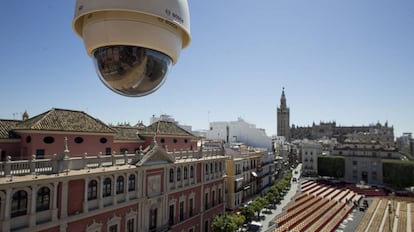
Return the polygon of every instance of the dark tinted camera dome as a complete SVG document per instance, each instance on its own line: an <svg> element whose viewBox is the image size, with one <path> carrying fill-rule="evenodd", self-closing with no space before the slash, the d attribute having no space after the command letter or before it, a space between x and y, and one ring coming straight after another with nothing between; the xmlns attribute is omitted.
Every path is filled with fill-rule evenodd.
<svg viewBox="0 0 414 232"><path fill-rule="evenodd" d="M94 52L93 57L96 70L102 82L110 89L117 93L125 96L134 97L144 96L153 92L159 88L164 82L169 69L172 65L172 61L170 57L160 52L146 48L131 46L118 45L114 46L108 46L99 48Z"/></svg>

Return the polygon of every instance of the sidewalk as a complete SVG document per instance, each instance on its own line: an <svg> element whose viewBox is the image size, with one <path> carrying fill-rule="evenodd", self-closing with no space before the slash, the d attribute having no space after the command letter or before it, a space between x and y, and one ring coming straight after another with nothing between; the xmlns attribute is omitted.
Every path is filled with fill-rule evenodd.
<svg viewBox="0 0 414 232"><path fill-rule="evenodd" d="M262 231L268 231L266 230L273 231L270 229L275 228L271 224L269 228L269 222L270 222L280 214L284 211L285 206L290 202L297 193L297 190L298 192L300 186L300 182L299 178L300 174L301 164L299 164L292 174L294 178L295 177L299 180L296 182L292 182L289 190L282 200L281 200L280 204L276 205L276 209L268 210L262 210L261 214L260 214L262 218L265 217L265 218L259 221L254 221L262 224ZM294 174L295 171L297 171L297 174Z"/></svg>

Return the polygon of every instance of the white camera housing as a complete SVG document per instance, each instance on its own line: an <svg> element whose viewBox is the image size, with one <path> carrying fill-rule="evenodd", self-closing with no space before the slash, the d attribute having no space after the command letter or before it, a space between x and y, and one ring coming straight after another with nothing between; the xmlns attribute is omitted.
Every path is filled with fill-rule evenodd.
<svg viewBox="0 0 414 232"><path fill-rule="evenodd" d="M162 85L171 66L177 62L181 50L188 46L190 42L190 27L189 12L187 0L77 0L73 24L73 29L83 39L87 54L93 58L98 75L106 86L117 93L127 96L142 96L152 93Z"/></svg>

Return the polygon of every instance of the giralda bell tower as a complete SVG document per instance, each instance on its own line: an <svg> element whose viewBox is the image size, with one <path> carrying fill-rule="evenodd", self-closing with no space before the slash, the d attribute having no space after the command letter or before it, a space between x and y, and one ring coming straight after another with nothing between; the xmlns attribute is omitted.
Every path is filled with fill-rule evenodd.
<svg viewBox="0 0 414 232"><path fill-rule="evenodd" d="M290 116L289 113L289 109L286 104L286 99L284 91L284 88L283 88L281 97L280 102L280 107L277 108L277 135L280 136L284 136L287 141L291 140L290 139L290 124L289 120Z"/></svg>

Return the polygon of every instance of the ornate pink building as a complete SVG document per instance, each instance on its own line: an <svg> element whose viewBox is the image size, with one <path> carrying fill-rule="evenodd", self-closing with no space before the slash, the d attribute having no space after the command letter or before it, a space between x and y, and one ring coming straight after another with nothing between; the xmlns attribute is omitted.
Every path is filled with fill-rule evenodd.
<svg viewBox="0 0 414 232"><path fill-rule="evenodd" d="M0 165L0 231L100 231L104 232L129 231L208 231L214 216L224 214L225 174L225 158L223 149L207 150L197 147L197 138L172 122L159 121L147 126L109 126L83 112L59 109L54 109L31 118L25 113L23 120L0 120L0 149L2 161Z"/></svg>

